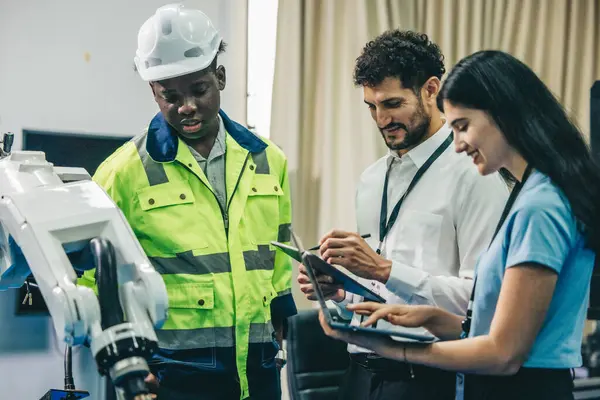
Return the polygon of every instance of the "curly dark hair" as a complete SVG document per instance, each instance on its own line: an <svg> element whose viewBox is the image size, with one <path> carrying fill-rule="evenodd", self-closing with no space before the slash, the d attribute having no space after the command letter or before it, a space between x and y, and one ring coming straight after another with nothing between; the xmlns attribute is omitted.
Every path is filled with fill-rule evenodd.
<svg viewBox="0 0 600 400"><path fill-rule="evenodd" d="M361 55L357 58L354 75L354 83L358 86L376 86L389 77L399 78L405 88L410 88L417 93L424 83L430 78L434 76L440 79L446 71L444 65L444 57L438 45L431 41L427 35L412 31L395 29L387 31L365 45Z"/></svg>

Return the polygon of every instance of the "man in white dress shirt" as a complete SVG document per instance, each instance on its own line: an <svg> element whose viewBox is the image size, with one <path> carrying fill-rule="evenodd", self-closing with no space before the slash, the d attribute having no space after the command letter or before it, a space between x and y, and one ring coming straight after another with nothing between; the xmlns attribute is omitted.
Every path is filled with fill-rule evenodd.
<svg viewBox="0 0 600 400"><path fill-rule="evenodd" d="M332 230L320 240L322 257L330 263L343 266L355 274L390 303L427 304L438 306L460 315L465 315L471 290L474 266L479 255L488 244L508 196L508 187L498 174L482 177L471 164L471 158L455 153L452 143L452 132L435 104L445 70L441 50L426 35L409 31L394 30L386 32L367 44L356 63L354 77L356 85L363 87L365 101L390 152L364 171L357 186L356 201L357 233ZM455 374L427 367L410 365L381 358L364 349L349 344L351 363L340 392L340 399L355 399L442 400L454 398ZM344 307L350 302L361 302L364 298L343 291L326 276L320 276L325 295L336 302L342 315L359 325L361 317L348 312ZM302 266L298 280L308 299L314 300L313 290ZM376 327L389 329L393 326L383 322ZM366 240L359 236L371 234Z"/></svg>

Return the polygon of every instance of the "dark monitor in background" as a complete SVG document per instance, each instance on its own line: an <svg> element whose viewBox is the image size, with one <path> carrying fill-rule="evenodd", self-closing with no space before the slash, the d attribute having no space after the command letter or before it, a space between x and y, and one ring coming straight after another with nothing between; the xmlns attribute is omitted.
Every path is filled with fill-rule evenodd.
<svg viewBox="0 0 600 400"><path fill-rule="evenodd" d="M31 130L23 130L23 150L29 150L42 151L46 153L46 159L56 166L73 167L81 167L86 169L92 177L100 164L119 147L132 138L130 137L66 133Z"/></svg>
<svg viewBox="0 0 600 400"><path fill-rule="evenodd" d="M591 88L590 97L590 136L591 150L598 163L600 164L600 81L596 81ZM596 256L596 263L592 277L590 293L590 306L588 310L588 319L595 320L600 320L600 257Z"/></svg>
<svg viewBox="0 0 600 400"><path fill-rule="evenodd" d="M22 150L43 151L48 161L59 167L80 167L85 169L92 177L99 165L118 148L132 138L128 137L54 132L34 130L23 130ZM35 281L32 275L27 279L27 283L18 290L16 308L16 315L48 314L48 310L39 290L35 285Z"/></svg>

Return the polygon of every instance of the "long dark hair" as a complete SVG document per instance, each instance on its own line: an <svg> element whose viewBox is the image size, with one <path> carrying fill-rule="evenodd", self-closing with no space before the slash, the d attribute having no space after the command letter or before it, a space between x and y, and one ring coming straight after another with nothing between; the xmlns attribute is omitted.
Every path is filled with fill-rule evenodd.
<svg viewBox="0 0 600 400"><path fill-rule="evenodd" d="M438 106L443 113L443 101L447 100L453 104L484 111L491 116L511 146L533 167L548 176L562 191L568 200L588 247L598 252L600 247L600 168L592 156L577 125L572 122L559 102L547 87L528 66L509 54L498 51L480 51L461 60L452 70L445 81L438 99Z"/></svg>

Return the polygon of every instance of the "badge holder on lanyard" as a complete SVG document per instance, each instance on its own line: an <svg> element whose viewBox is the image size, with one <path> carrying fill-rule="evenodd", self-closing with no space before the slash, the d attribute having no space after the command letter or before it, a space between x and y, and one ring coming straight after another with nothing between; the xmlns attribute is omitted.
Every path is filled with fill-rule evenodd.
<svg viewBox="0 0 600 400"><path fill-rule="evenodd" d="M532 166L528 165L523 175L522 180L515 185L504 208L500 219L497 225L493 236L488 247L488 250L506 219L516 199L530 174L532 170ZM471 326L473 304L475 295L475 290L477 281L477 277L476 275L474 282L466 314L466 318L462 321L462 331L461 338L466 338L469 334Z"/></svg>
<svg viewBox="0 0 600 400"><path fill-rule="evenodd" d="M449 136L445 140L426 161L418 170L414 177L411 181L407 189L393 209L388 221L387 218L387 197L389 177L392 163L388 166L385 178L380 213L379 242L377 250L376 249L377 254L381 254L381 249L385 238L389 231L396 221L402 203L420 179L429 168L449 146L453 140L453 133L451 132Z"/></svg>

